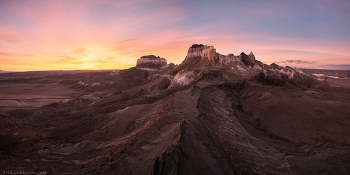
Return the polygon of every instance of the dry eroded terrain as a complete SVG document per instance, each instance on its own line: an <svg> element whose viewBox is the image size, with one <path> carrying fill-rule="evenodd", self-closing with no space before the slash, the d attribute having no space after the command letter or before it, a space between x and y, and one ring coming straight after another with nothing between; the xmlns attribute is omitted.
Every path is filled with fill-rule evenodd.
<svg viewBox="0 0 350 175"><path fill-rule="evenodd" d="M226 73L221 69L209 69L188 86L167 88L170 82L153 72L133 68L123 71L87 72L72 74L29 77L6 77L1 79L0 88L0 152L1 156L0 171L11 170L45 171L49 174L231 174L350 174L350 117L350 106L349 79L329 79L313 87L282 85L280 81L263 79L253 80L238 80Z"/></svg>

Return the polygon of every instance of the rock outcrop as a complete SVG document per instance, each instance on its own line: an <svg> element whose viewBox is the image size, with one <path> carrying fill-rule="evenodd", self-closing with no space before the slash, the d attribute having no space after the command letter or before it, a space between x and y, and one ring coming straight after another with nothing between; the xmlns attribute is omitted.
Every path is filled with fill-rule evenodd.
<svg viewBox="0 0 350 175"><path fill-rule="evenodd" d="M240 56L241 60L244 64L244 65L249 66L254 66L256 62L255 58L252 52L248 55L246 55L243 51Z"/></svg>
<svg viewBox="0 0 350 175"><path fill-rule="evenodd" d="M179 71L172 80L169 87L179 86L181 87L186 86L193 82L196 79L197 75L196 71L195 71L181 70L183 71Z"/></svg>
<svg viewBox="0 0 350 175"><path fill-rule="evenodd" d="M193 44L189 49L186 57L184 61L175 69L178 74L174 76L183 79L189 80L187 76L184 76L184 72L180 72L185 69L188 74L190 70L203 70L218 69L222 70L225 69L224 74L226 80L249 79L253 80L254 79L269 85L279 86L283 86L287 84L296 84L308 87L313 86L311 85L316 83L308 76L300 70L296 68L286 67L282 67L274 63L270 65L263 64L263 63L255 59L255 55L251 52L248 55L243 52L239 55L236 56L232 54L224 55L217 53L215 47L201 44ZM190 83L184 83L175 82L175 78L174 79L171 84L181 84L186 85Z"/></svg>
<svg viewBox="0 0 350 175"><path fill-rule="evenodd" d="M144 68L155 69L159 69L164 66L168 64L167 63L166 59L154 56L155 55L149 55L147 56L143 56L139 59L137 61L136 67L139 68Z"/></svg>
<svg viewBox="0 0 350 175"><path fill-rule="evenodd" d="M143 56L137 61L136 68L163 72L153 74L148 73L148 80L160 79L154 82L160 83L151 86L150 90L155 89L162 89L176 87L184 88L197 80L198 77L205 76L205 72L212 70L220 70L221 72L219 79L227 81L245 79L254 80L268 85L277 86L298 86L311 87L315 83L312 79L297 68L286 67L282 67L274 63L270 65L267 65L255 59L255 55L251 52L248 55L243 52L236 56L232 54L224 55L217 53L215 47L201 44L193 44L188 50L187 55L183 62L179 66L172 65L174 66L167 65L167 61L163 58L157 57L153 55ZM172 78L169 78L160 75L163 73Z"/></svg>
<svg viewBox="0 0 350 175"><path fill-rule="evenodd" d="M195 67L200 67L204 65L207 66L221 66L226 64L238 62L242 62L247 66L253 66L256 62L254 54L252 52L248 55L246 55L243 51L240 56L235 56L232 54L224 55L217 53L215 48L213 46L209 46L201 44L193 44L189 49L186 57L184 61L185 62L192 62L201 63L200 65Z"/></svg>
<svg viewBox="0 0 350 175"><path fill-rule="evenodd" d="M187 55L185 59L185 61L192 58L197 58L204 59L204 61L208 61L214 64L218 63L220 60L218 54L217 55L216 50L213 46L209 46L200 44L193 44L189 49Z"/></svg>

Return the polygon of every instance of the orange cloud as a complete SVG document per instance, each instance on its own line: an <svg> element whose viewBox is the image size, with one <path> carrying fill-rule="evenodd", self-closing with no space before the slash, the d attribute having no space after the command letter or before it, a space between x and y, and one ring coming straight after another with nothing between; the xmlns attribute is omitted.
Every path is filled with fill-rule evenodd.
<svg viewBox="0 0 350 175"><path fill-rule="evenodd" d="M85 52L87 50L84 48L78 48L80 49L73 50L72 53L75 54L81 54Z"/></svg>

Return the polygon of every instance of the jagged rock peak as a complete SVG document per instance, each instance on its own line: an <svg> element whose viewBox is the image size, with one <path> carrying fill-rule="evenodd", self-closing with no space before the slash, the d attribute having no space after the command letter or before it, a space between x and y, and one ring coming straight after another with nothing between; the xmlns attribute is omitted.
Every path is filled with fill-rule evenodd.
<svg viewBox="0 0 350 175"><path fill-rule="evenodd" d="M256 61L255 58L254 54L251 52L250 51L249 57L251 61L255 62Z"/></svg>
<svg viewBox="0 0 350 175"><path fill-rule="evenodd" d="M158 68L158 69L166 65L167 65L167 63L166 59L159 57L159 56L157 57L153 55L146 55L148 56L143 56L139 59L137 61L136 67L139 68L152 68L150 69Z"/></svg>
<svg viewBox="0 0 350 175"><path fill-rule="evenodd" d="M254 54L252 52L248 53L250 54L248 55L243 52L239 55L245 56L254 57L255 58Z"/></svg>
<svg viewBox="0 0 350 175"><path fill-rule="evenodd" d="M240 54L241 60L246 66L254 66L256 62L255 57L251 52L249 55L247 55L243 52Z"/></svg>

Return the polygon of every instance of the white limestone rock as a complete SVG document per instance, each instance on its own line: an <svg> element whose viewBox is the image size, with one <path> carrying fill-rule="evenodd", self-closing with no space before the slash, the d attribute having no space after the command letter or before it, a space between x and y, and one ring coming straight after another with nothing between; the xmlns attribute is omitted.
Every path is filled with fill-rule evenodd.
<svg viewBox="0 0 350 175"><path fill-rule="evenodd" d="M80 81L76 84L84 86L88 86L89 85L81 81Z"/></svg>
<svg viewBox="0 0 350 175"><path fill-rule="evenodd" d="M196 77L197 77L197 73L194 71L182 70L178 72L172 80L169 86L170 89L170 87L179 86L186 86L195 81Z"/></svg>

